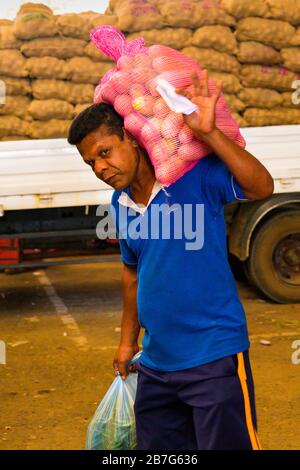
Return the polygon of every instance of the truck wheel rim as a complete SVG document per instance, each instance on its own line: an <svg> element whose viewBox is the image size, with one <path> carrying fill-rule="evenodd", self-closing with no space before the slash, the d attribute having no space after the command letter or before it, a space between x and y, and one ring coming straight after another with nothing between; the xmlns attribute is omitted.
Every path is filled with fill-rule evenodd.
<svg viewBox="0 0 300 470"><path fill-rule="evenodd" d="M286 237L279 242L274 251L274 264L277 272L280 278L287 284L296 286L300 286L300 233L298 234L293 234Z"/></svg>

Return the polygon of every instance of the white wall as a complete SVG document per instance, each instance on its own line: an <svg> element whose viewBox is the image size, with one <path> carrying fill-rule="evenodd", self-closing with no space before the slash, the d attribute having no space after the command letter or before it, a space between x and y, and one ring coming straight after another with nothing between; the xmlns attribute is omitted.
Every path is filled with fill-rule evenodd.
<svg viewBox="0 0 300 470"><path fill-rule="evenodd" d="M80 12L85 11L92 10L96 12L103 13L108 6L109 0L30 0L30 2L35 3L42 3L52 8L56 14L63 13ZM14 19L15 16L20 6L24 3L29 3L25 0L0 0L0 18Z"/></svg>

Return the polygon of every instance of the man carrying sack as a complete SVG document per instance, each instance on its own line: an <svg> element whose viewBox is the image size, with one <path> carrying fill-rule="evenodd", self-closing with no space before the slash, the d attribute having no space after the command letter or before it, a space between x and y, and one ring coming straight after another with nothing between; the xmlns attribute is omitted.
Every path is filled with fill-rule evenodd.
<svg viewBox="0 0 300 470"><path fill-rule="evenodd" d="M226 235L223 207L229 202L263 199L271 195L274 189L272 177L263 165L252 155L227 137L216 126L215 108L221 91L221 83L213 95L209 96L207 71L203 71L200 77L193 75L193 92L187 93L177 89L198 106L198 110L184 117L185 122L196 136L212 149L212 153L201 159L190 171L166 189L155 179L154 170L146 151L122 126L122 119L110 105L101 103L84 110L73 122L69 134L69 143L76 145L85 162L91 166L97 177L113 187L112 209L115 214L123 264L123 312L120 345L113 361L114 368L119 371L123 379L136 368L138 372L137 394L134 407L136 422L138 449L155 450L236 449L260 449L257 433L254 390L249 357L249 341L245 314L227 258ZM154 225L154 231L143 237L146 224L150 225L156 215L154 210L164 205L168 208L163 213L162 226ZM142 355L136 365L127 370L126 365L139 350L138 341L141 325L145 330ZM178 238L178 219L184 224L193 221L195 240L191 242L190 232L182 229L182 236ZM170 237L165 236L166 223L170 223ZM140 236L132 227L140 227Z"/></svg>

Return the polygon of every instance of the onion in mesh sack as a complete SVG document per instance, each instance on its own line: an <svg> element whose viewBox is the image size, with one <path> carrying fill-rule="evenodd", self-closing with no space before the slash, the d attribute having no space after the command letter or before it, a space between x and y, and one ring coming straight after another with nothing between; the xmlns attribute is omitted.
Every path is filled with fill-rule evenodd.
<svg viewBox="0 0 300 470"><path fill-rule="evenodd" d="M167 46L155 45L146 48L143 38L136 38L128 43L122 32L109 25L96 27L91 33L91 40L102 53L115 61L117 65L104 75L96 89L94 99L95 103L105 102L112 105L115 109L124 119L124 126L148 153L154 167L156 178L166 187L175 182L195 165L198 160L211 153L210 147L196 137L184 121L181 113L176 113L169 108L157 89L160 79L163 79L175 88L187 89L192 86L191 73L194 69L199 76L201 69L197 62L178 51ZM240 146L245 148L245 141L240 133L238 125L232 116L222 93L216 105L216 126ZM215 93L217 87L213 80L208 80L209 94Z"/></svg>

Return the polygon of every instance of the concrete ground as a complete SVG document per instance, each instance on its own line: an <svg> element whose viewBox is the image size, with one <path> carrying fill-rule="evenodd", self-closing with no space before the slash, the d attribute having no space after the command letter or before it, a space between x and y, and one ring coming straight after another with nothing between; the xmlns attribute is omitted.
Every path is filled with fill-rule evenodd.
<svg viewBox="0 0 300 470"><path fill-rule="evenodd" d="M120 287L121 263L117 261L112 263L61 266L29 271L12 275L0 274L0 339L6 343L6 365L0 365L0 386L1 402L0 425L0 449L84 449L86 429L96 407L114 378L112 360L119 341L121 310L121 291ZM264 449L300 449L300 365L292 364L293 342L300 339L300 305L278 305L266 300L242 279L238 283L241 298L247 314L252 342L251 351L252 366L255 381L260 440ZM260 340L270 341L270 345L261 345Z"/></svg>

